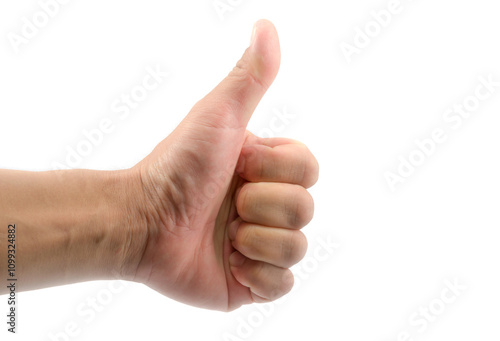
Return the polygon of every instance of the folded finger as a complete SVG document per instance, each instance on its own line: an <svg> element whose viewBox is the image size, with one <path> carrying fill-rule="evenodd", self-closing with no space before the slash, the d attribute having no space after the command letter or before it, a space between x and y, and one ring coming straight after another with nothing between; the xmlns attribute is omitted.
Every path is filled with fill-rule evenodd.
<svg viewBox="0 0 500 341"><path fill-rule="evenodd" d="M293 140L281 138L259 138L250 134L242 148L236 171L243 178L251 182L280 182L297 184L302 186L308 188L315 184L318 178L319 169L318 162L308 148L303 144Z"/></svg>
<svg viewBox="0 0 500 341"><path fill-rule="evenodd" d="M245 256L253 260L265 262L280 267L287 268L299 262L305 255L307 248L307 240L304 234L299 230L263 226L242 222L238 225L234 225L229 232L229 237L232 241L233 247Z"/></svg>
<svg viewBox="0 0 500 341"><path fill-rule="evenodd" d="M294 280L293 275L289 269L282 268L263 262L253 260L243 256L240 252L236 251L231 255L229 259L231 271L236 280L244 286L250 288L254 301L261 302L271 301L279 298L287 293L292 289Z"/></svg>
<svg viewBox="0 0 500 341"><path fill-rule="evenodd" d="M260 182L256 183L248 182L243 185L239 191L236 200L236 205L239 216L246 222L269 226L297 229L301 228L308 224L312 218L314 210L314 205L312 197L304 187L298 185L283 183Z"/></svg>

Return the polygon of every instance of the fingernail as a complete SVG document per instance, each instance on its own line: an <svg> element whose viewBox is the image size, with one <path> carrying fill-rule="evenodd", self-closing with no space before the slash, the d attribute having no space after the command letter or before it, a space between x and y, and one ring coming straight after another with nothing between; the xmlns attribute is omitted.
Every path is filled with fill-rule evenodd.
<svg viewBox="0 0 500 341"><path fill-rule="evenodd" d="M232 241L234 241L236 237L237 230L241 221L240 219L237 220L232 222L229 228L228 235L229 239Z"/></svg>
<svg viewBox="0 0 500 341"><path fill-rule="evenodd" d="M239 175L243 174L243 173L245 169L245 158L241 153L240 155L237 164L236 169L235 167L235 172Z"/></svg>
<svg viewBox="0 0 500 341"><path fill-rule="evenodd" d="M236 191L234 196L234 200L236 206L237 205L237 201L240 193L242 189L243 185L242 185L240 186L236 189Z"/></svg>
<svg viewBox="0 0 500 341"><path fill-rule="evenodd" d="M236 251L230 255L229 260L230 265L236 267L240 267L245 262L245 258L240 252Z"/></svg>
<svg viewBox="0 0 500 341"><path fill-rule="evenodd" d="M253 28L250 42L250 46L252 46L254 44L256 37L257 30L258 26L258 22L254 24Z"/></svg>

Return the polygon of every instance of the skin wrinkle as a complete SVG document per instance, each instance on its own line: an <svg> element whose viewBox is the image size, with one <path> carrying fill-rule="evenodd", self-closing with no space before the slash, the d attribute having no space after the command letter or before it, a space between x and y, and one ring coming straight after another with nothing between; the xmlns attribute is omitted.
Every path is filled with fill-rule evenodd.
<svg viewBox="0 0 500 341"><path fill-rule="evenodd" d="M157 240L158 236L158 233L153 233L151 228L148 228L156 221L158 221L158 216L156 219L152 217L150 212L153 212L153 216L157 211L154 209L150 210L144 209L145 210L140 210L142 219L145 221L146 231L147 236L145 244L140 252L140 257L138 261L134 271L133 280L138 280L138 271L142 264L144 260L145 252L150 246L152 244L152 240ZM154 204L153 198L145 181L145 177L143 167L139 167L139 178L142 191L150 200L144 200L144 203L148 206ZM145 278L145 283L148 283L152 273L152 268L150 268Z"/></svg>
<svg viewBox="0 0 500 341"><path fill-rule="evenodd" d="M194 126L199 125L205 128L221 129L233 131L233 130L242 131L246 131L246 125L240 121L235 113L241 110L242 105L240 101L231 98L229 103L223 102L217 105L219 110L214 111L204 107L198 109L199 113L195 120L191 121ZM214 119L215 115L219 119Z"/></svg>
<svg viewBox="0 0 500 341"><path fill-rule="evenodd" d="M241 74L241 77L245 79L239 81L242 83L248 84L248 78L253 83L258 85L263 93L264 93L269 89L270 85L265 83L263 79L254 75L252 71L254 69L253 65L249 63L242 58L236 65L233 70L237 74ZM253 87L250 84L249 88Z"/></svg>
<svg viewBox="0 0 500 341"><path fill-rule="evenodd" d="M157 165L154 170L156 174L163 174L161 175L155 175L166 177L165 182L169 184L168 187L148 186L144 187L146 192L151 198L152 191L154 191L153 202L160 205L154 205L155 209L154 215L157 216L156 224L160 223L162 225L171 233L176 234L174 227L177 226L177 227L181 226L189 229L190 225L189 220L186 213L184 197L181 190L187 181L184 177L180 176L174 171L173 176L167 174L172 174L159 169L167 168Z"/></svg>

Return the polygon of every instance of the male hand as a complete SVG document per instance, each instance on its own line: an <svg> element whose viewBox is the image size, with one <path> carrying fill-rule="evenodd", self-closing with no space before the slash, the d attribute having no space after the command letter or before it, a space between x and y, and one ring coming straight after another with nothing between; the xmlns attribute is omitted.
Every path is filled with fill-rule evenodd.
<svg viewBox="0 0 500 341"><path fill-rule="evenodd" d="M303 144L285 138L258 138L246 130L247 123L259 102L277 75L280 61L280 50L277 32L270 22L262 20L255 25L251 44L233 70L213 91L195 105L178 127L147 157L131 170L136 199L132 209L140 227L144 229L142 238L131 240L128 249L132 259L124 272L125 278L141 282L173 299L199 307L228 311L253 302L267 302L278 298L290 291L293 284L293 276L288 268L304 257L307 246L306 238L300 230L313 218L313 201L306 189L314 184L318 177L318 162Z"/></svg>

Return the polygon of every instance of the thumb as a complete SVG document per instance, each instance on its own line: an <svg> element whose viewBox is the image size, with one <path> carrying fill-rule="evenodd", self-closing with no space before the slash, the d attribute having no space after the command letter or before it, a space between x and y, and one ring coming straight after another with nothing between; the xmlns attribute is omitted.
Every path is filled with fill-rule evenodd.
<svg viewBox="0 0 500 341"><path fill-rule="evenodd" d="M276 29L270 21L260 20L254 26L250 45L233 69L221 83L193 107L190 114L196 116L196 120L213 126L224 127L246 127L251 116L261 99L274 80L278 72L281 58L279 40Z"/></svg>
<svg viewBox="0 0 500 341"><path fill-rule="evenodd" d="M260 20L255 24L250 45L228 76L200 101L196 103L189 113L173 132L162 142L148 158L154 162L152 169L156 175L158 169L172 169L174 173L168 177L181 184L184 191L198 195L190 195L188 206L191 204L198 207L199 197L210 192L210 202L216 207L221 204L225 196L226 188L230 185L246 134L246 126L254 110L277 75L280 62L280 49L278 36L274 25L266 20ZM216 219L217 211L214 210L212 219Z"/></svg>

